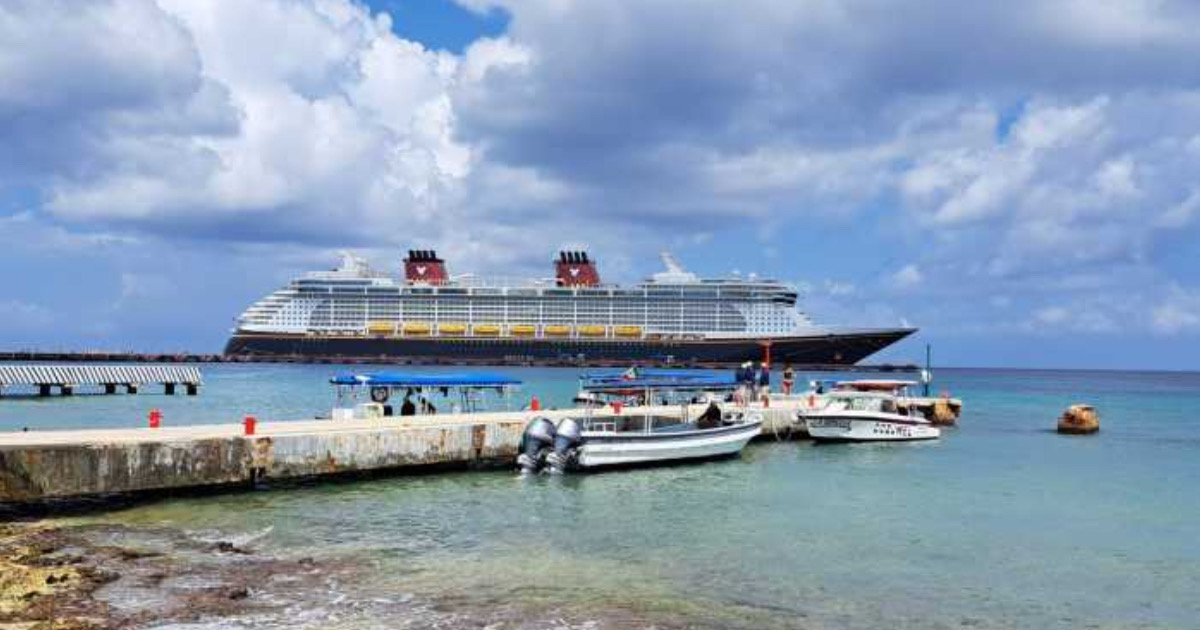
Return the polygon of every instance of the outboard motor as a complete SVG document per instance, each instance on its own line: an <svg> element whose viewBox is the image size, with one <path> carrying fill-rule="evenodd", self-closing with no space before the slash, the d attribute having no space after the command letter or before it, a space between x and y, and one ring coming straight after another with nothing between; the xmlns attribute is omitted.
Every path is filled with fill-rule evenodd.
<svg viewBox="0 0 1200 630"><path fill-rule="evenodd" d="M582 430L578 422L569 418L559 423L554 441L554 451L547 456L546 460L549 465L552 474L563 474L575 461L578 447L583 443Z"/></svg>
<svg viewBox="0 0 1200 630"><path fill-rule="evenodd" d="M556 432L555 426L552 421L544 417L537 417L530 421L523 433L517 463L523 473L536 473L545 461L547 455L554 447Z"/></svg>

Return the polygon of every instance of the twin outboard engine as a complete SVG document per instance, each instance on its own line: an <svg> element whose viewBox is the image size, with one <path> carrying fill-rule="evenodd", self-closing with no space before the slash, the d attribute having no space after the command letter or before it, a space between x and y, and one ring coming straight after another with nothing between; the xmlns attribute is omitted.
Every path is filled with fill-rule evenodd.
<svg viewBox="0 0 1200 630"><path fill-rule="evenodd" d="M562 421L557 428L557 433L554 440L554 450L547 456L546 460L552 474L562 474L574 464L578 446L582 445L582 427L574 420L569 418Z"/></svg>
<svg viewBox="0 0 1200 630"><path fill-rule="evenodd" d="M549 418L539 417L531 420L523 433L517 463L523 473L535 473L545 467L553 474L562 474L575 464L577 449L583 442L581 425L573 419L565 419L556 427Z"/></svg>
<svg viewBox="0 0 1200 630"><path fill-rule="evenodd" d="M517 463L523 473L535 473L542 467L546 460L548 454L552 452L556 436L556 428L552 421L544 417L537 417L530 421L522 436Z"/></svg>

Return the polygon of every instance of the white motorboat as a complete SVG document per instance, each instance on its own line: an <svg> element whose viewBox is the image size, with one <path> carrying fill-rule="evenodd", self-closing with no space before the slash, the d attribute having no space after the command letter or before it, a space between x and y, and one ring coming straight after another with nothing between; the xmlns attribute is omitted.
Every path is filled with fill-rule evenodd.
<svg viewBox="0 0 1200 630"><path fill-rule="evenodd" d="M910 408L899 397L887 392L846 390L834 392L825 396L823 406L805 414L808 431L813 439L820 441L905 441L937 439L941 432L922 416L910 412Z"/></svg>
<svg viewBox="0 0 1200 630"><path fill-rule="evenodd" d="M594 403L594 397L614 399L611 404L598 409L591 403L578 418L567 418L556 424L545 418L535 419L526 429L518 462L524 472L533 472L544 468L553 473L609 467L626 467L733 456L741 452L747 443L762 431L762 413L730 407L713 394L731 391L736 387L732 380L707 376L660 375L654 376L595 377L584 381L581 391L590 394L589 402ZM626 409L621 399L632 399L638 406L634 410Z"/></svg>

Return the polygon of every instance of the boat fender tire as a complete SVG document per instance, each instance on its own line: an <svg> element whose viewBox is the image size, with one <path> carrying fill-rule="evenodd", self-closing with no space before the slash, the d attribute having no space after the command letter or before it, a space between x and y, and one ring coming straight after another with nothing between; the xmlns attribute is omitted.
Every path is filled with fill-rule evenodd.
<svg viewBox="0 0 1200 630"><path fill-rule="evenodd" d="M385 387L372 387L370 391L371 400L377 403L385 403L389 398L389 390Z"/></svg>

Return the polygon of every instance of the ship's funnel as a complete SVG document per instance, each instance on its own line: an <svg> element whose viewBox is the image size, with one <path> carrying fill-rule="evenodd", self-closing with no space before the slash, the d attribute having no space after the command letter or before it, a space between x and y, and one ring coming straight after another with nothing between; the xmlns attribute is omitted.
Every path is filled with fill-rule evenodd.
<svg viewBox="0 0 1200 630"><path fill-rule="evenodd" d="M586 252L578 251L561 251L555 263L557 286L599 286L600 279L595 263L591 260Z"/></svg>
<svg viewBox="0 0 1200 630"><path fill-rule="evenodd" d="M404 260L405 277L409 284L445 285L448 281L449 277L443 260L437 256L436 252L432 250L408 250L408 256Z"/></svg>

